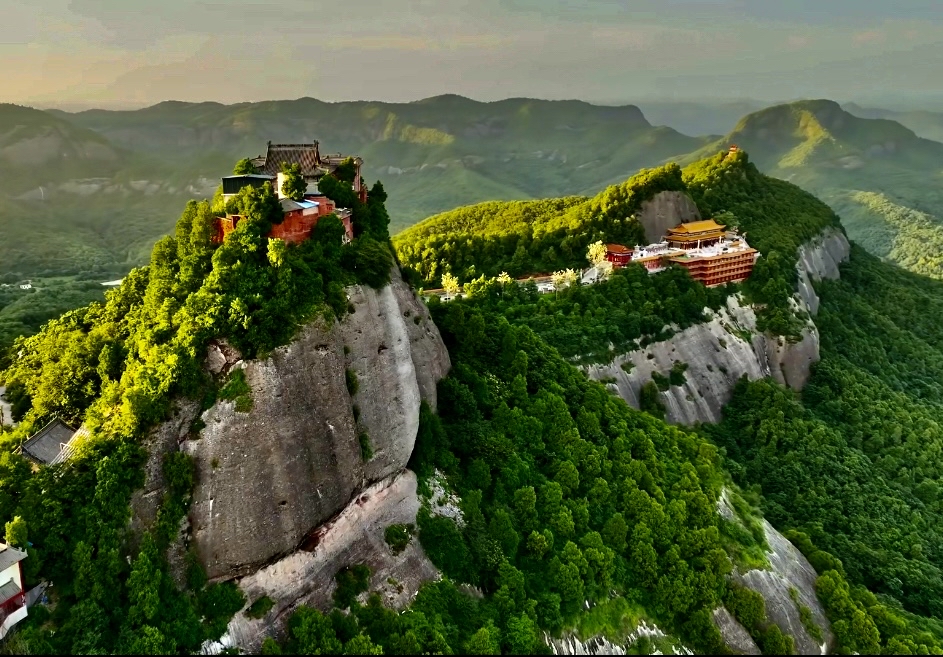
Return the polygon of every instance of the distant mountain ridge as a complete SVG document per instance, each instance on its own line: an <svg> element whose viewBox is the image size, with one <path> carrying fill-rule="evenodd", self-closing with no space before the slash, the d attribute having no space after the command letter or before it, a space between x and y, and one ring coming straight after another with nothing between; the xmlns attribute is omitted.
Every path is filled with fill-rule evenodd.
<svg viewBox="0 0 943 657"><path fill-rule="evenodd" d="M218 173L238 158L263 152L267 141L319 140L325 152L355 153L364 158L367 179L382 179L390 192L390 211L394 230L403 228L434 213L481 201L539 198L598 191L612 178L622 179L671 155L692 151L708 141L682 134L670 128L652 126L634 104L615 107L593 105L580 101L548 101L517 98L485 103L454 95L443 95L409 103L351 102L328 103L311 98L230 105L169 101L137 111L90 110L74 114L54 111L55 115L97 132L115 144L135 152L171 159L192 177Z"/></svg>
<svg viewBox="0 0 943 657"><path fill-rule="evenodd" d="M943 247L943 143L919 137L914 131L890 119L857 117L830 100L809 100L774 106L745 116L729 134L680 159L682 164L695 161L734 144L748 152L751 159L763 173L793 182L827 202L840 214L850 237L873 253L905 265L914 272L943 279L943 265L939 256Z"/></svg>
<svg viewBox="0 0 943 657"><path fill-rule="evenodd" d="M0 191L25 191L36 177L36 171L41 170L44 177L59 178L90 173L97 175L111 175L122 165L122 154L108 140L97 133L49 113L27 107L9 104L0 104L0 161L5 173L0 179Z"/></svg>
<svg viewBox="0 0 943 657"><path fill-rule="evenodd" d="M919 136L926 139L943 142L943 112L937 111L914 110L910 111L896 111L870 107L863 107L854 103L847 103L842 106L844 110L858 117L872 119L886 119L895 121L914 131Z"/></svg>

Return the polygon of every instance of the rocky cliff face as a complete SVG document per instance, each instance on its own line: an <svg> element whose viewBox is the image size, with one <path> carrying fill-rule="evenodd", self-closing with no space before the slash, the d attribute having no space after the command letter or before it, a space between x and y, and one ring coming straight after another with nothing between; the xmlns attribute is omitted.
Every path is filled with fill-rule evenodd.
<svg viewBox="0 0 943 657"><path fill-rule="evenodd" d="M645 232L645 237L648 243L660 242L664 237L668 229L683 223L701 220L701 214L692 199L683 192L664 191L657 194L651 199L643 203L636 215Z"/></svg>
<svg viewBox="0 0 943 657"><path fill-rule="evenodd" d="M671 387L660 395L666 409L666 419L669 423L691 425L697 422L718 422L721 418L721 409L729 400L736 381L744 375L753 380L768 377L799 391L809 379L811 365L819 360L819 334L813 322L808 320L798 342L790 342L780 337L763 334L756 329L756 314L736 297L729 297L726 306L717 313L711 313L708 321L681 331L669 339L617 357L610 364L586 366L589 378L609 382L623 399L638 409L641 388L651 379L653 371L666 376L676 361L688 364L684 385ZM814 315L818 308L818 299L810 281L838 277L838 265L849 257L850 247L846 237L839 229L830 229L798 250L799 293L795 301L797 309Z"/></svg>
<svg viewBox="0 0 943 657"><path fill-rule="evenodd" d="M343 510L367 485L403 471L414 446L421 401L435 407L436 382L450 370L449 355L424 305L394 270L392 283L381 290L353 287L347 290L354 312L340 322L317 321L305 326L293 342L276 350L266 359L243 361L224 345L211 347L206 366L215 372L242 370L251 391L252 408L237 410L237 402L221 400L200 416L205 426L197 435L189 429L199 409L185 404L174 419L152 431L149 443L151 456L145 488L136 495L135 522L147 527L163 489L159 464L163 453L178 447L193 456L197 479L190 514L190 539L211 580L218 581L250 574L312 542L317 528ZM351 396L348 371L355 372L358 390ZM366 459L362 445L368 441L373 455Z"/></svg>
<svg viewBox="0 0 943 657"><path fill-rule="evenodd" d="M726 306L716 313L710 312L710 320L681 331L669 339L617 357L607 365L590 365L585 368L590 378L609 382L623 399L635 408L639 407L641 388L652 379L653 371L667 376L676 361L687 364L683 386L672 386L661 394L661 399L666 408L666 419L669 423L691 425L697 422L718 422L721 418L721 409L729 401L732 390L738 379L746 375L751 381L770 376L782 384L799 389L806 383L811 363L818 360L818 331L810 322L802 333L802 339L795 343L757 332L755 314L749 306L742 305L739 297L729 297Z"/></svg>
<svg viewBox="0 0 943 657"><path fill-rule="evenodd" d="M745 572L734 571L731 578L741 585L757 592L764 597L767 618L794 639L796 654L826 654L833 645L834 639L829 622L815 592L817 573L802 553L765 520L762 521L769 550L766 555L769 562L769 569L752 569ZM714 620L728 645L746 654L761 654L758 648L741 624L722 607L714 611ZM736 516L725 491L718 503L718 513L727 520L736 521ZM808 608L812 623L817 626L822 637L821 642L810 635L801 618L800 606Z"/></svg>
<svg viewBox="0 0 943 657"><path fill-rule="evenodd" d="M264 637L279 635L292 612L301 604L322 609L330 608L335 587L334 576L342 567L355 563L367 564L372 571L369 591L379 591L385 603L397 609L407 606L423 583L438 579L441 575L424 553L417 539L413 538L401 554L393 555L385 542L384 531L388 525L415 523L420 504L415 474L407 470L386 478L363 491L341 513L320 527L310 544L242 579L240 585L250 603L266 595L276 603L264 618L253 619L240 612L230 622L227 633L218 644L207 646L205 652L215 654L236 644L247 654L257 654Z"/></svg>
<svg viewBox="0 0 943 657"><path fill-rule="evenodd" d="M812 286L811 281L826 279L834 280L839 278L839 265L850 257L850 243L840 228L831 228L825 230L815 239L801 246L798 251L799 259L797 266L799 277L799 293L812 315L818 314L819 299Z"/></svg>

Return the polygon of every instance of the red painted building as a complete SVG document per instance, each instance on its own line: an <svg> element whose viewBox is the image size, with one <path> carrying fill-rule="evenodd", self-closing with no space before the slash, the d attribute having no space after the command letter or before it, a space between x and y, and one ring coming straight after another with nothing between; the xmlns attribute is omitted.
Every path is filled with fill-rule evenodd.
<svg viewBox="0 0 943 657"><path fill-rule="evenodd" d="M323 196L312 195L299 202L284 198L280 201L284 214L283 222L274 225L267 237L281 239L288 243L297 244L309 238L313 229L321 218L333 213L340 219L345 229L345 243L353 239L353 233L350 210L337 209L333 201ZM217 218L215 234L211 237L214 243L222 243L227 235L234 230L242 219L241 215L229 215Z"/></svg>
<svg viewBox="0 0 943 657"><path fill-rule="evenodd" d="M614 267L624 266L630 263L632 259L632 249L622 245L616 244L606 244L606 260L612 263Z"/></svg>
<svg viewBox="0 0 943 657"><path fill-rule="evenodd" d="M25 589L23 585L22 561L29 555L24 551L18 550L4 543L0 543L0 640L6 637L13 626L25 618L28 614Z"/></svg>

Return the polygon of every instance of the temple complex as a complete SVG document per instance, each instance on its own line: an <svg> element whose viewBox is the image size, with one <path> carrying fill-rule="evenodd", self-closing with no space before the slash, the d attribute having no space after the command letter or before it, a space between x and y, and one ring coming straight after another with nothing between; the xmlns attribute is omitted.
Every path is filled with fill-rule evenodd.
<svg viewBox="0 0 943 657"><path fill-rule="evenodd" d="M281 239L288 243L296 244L309 238L312 230L321 218L334 213L341 221L345 228L344 243L353 240L353 230L351 222L351 209L338 207L318 190L317 182L325 175L333 173L348 157L341 155L321 156L317 141L310 144L273 144L269 141L266 155L249 160L259 173L227 176L222 178L223 199L228 201L247 187L261 188L266 184L270 184L280 200L284 214L283 220L272 227L267 237ZM284 164L299 165L303 177L307 183L307 190L302 200L296 201L286 197L281 190L284 179L282 168ZM243 218L240 214L228 214L216 219L215 232L211 238L214 243L222 243L227 235L235 229ZM352 186L361 202L366 202L367 191L360 173L363 160L358 157L351 157L355 167L355 178Z"/></svg>
<svg viewBox="0 0 943 657"><path fill-rule="evenodd" d="M640 264L652 273L660 271L673 264L685 268L693 278L708 287L746 280L751 274L759 252L751 247L736 231L726 231L724 227L713 220L706 220L681 224L668 230L664 241L646 246L637 246L631 250L620 244L607 244L607 259L616 268L632 262Z"/></svg>
<svg viewBox="0 0 943 657"><path fill-rule="evenodd" d="M319 142L292 144L274 144L269 140L266 154L249 160L260 174L280 179L283 164L299 165L303 177L308 184L308 193L318 193L317 182L325 175L333 173L348 157L339 153L332 155L320 155ZM366 202L367 191L361 176L362 157L351 156L355 167L355 178L352 186L362 202ZM281 180L278 181L280 187Z"/></svg>
<svg viewBox="0 0 943 657"><path fill-rule="evenodd" d="M676 227L668 229L665 240L672 248L685 249L698 248L715 244L721 241L725 237L724 227L711 219L687 223L683 223Z"/></svg>

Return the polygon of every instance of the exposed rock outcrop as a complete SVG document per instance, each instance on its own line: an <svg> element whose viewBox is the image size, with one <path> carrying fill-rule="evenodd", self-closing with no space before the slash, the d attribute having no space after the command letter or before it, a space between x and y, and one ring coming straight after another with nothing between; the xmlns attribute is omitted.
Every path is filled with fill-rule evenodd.
<svg viewBox="0 0 943 657"><path fill-rule="evenodd" d="M663 239L668 229L683 223L701 220L701 215L693 200L685 192L664 191L658 193L651 199L643 203L636 215L644 230L646 240L649 244L659 242Z"/></svg>
<svg viewBox="0 0 943 657"><path fill-rule="evenodd" d="M817 573L802 553L767 521L763 520L765 538L770 550L766 554L770 569L754 569L743 572L734 572L731 576L734 581L759 593L764 598L767 618L794 639L797 654L827 654L834 642L829 622L815 592ZM733 623L725 622L724 614L730 615L723 608L714 611L714 620L728 645L749 654L756 654L743 640L744 628L731 617ZM811 613L811 620L819 629L823 638L822 643L812 637L802 622L800 614L800 605L808 608ZM718 514L728 518L736 515L723 494L718 502Z"/></svg>
<svg viewBox="0 0 943 657"><path fill-rule="evenodd" d="M761 655L761 651L747 631L737 619L733 617L725 607L719 607L713 611L713 621L718 628L726 644L737 653L749 655Z"/></svg>
<svg viewBox="0 0 943 657"><path fill-rule="evenodd" d="M588 376L593 379L610 381L623 399L635 408L639 408L641 389L652 377L653 371L666 376L677 361L688 365L683 386L672 386L660 395L666 409L666 419L669 423L691 425L697 422L718 422L721 418L721 409L729 400L737 380L743 376L753 380L770 377L782 384L798 389L805 384L811 363L818 360L819 333L811 323L804 330L800 341L794 343L760 333L756 330L756 316L751 307L742 305L738 297L728 297L727 304L716 313L709 311L710 320L683 330L669 339L617 357L610 364L585 366Z"/></svg>
<svg viewBox="0 0 943 657"><path fill-rule="evenodd" d="M385 528L392 524L415 523L420 505L415 474L407 470L381 481L366 489L336 517L319 528L310 545L242 579L239 584L250 602L266 595L276 603L263 619L250 619L242 611L234 617L219 648L237 645L247 654L257 654L264 637L281 634L288 617L301 604L325 610L331 608L335 573L346 565L360 563L368 565L372 572L370 591L380 591L386 604L397 609L407 606L423 583L438 579L441 575L426 556L417 539L413 538L402 553L393 556L384 539Z"/></svg>
<svg viewBox="0 0 943 657"><path fill-rule="evenodd" d="M816 315L819 307L819 299L810 282L825 279L835 280L839 278L839 268L842 263L848 260L850 253L850 244L842 229L836 227L827 229L820 234L817 238L801 246L798 251L799 293L812 315Z"/></svg>
<svg viewBox="0 0 943 657"><path fill-rule="evenodd" d="M5 386L0 386L0 426L13 426L12 415L12 407L4 397L5 390Z"/></svg>
<svg viewBox="0 0 943 657"><path fill-rule="evenodd" d="M190 433L192 423L199 413L199 402L184 399L176 401L171 418L149 431L143 442L143 446L147 454L147 460L144 467L144 487L133 493L131 501L132 515L131 524L132 536L137 537L153 526L166 489L166 484L163 472L164 455L178 450L180 445Z"/></svg>
<svg viewBox="0 0 943 657"><path fill-rule="evenodd" d="M666 409L666 419L669 423L691 425L697 422L718 422L721 418L721 408L729 401L734 384L744 375L751 380L768 377L795 390L801 390L809 379L812 364L819 360L819 333L810 319L795 342L761 333L756 329L756 315L750 307L742 305L738 297L729 297L726 306L716 313L708 312L710 320L681 331L669 339L617 357L610 364L586 366L589 378L608 381L629 404L638 409L641 389L652 377L653 371L666 376L676 361L688 364L684 385L671 387L660 395ZM838 277L838 266L849 257L850 245L840 229L830 228L798 250L799 289L794 310L815 314L819 301L810 281Z"/></svg>
<svg viewBox="0 0 943 657"><path fill-rule="evenodd" d="M676 654L689 655L694 653L690 650L667 635L657 626L641 620L636 628L623 640L616 642L604 636L592 636L585 640L581 639L573 633L568 633L557 639L545 634L544 639L555 655L626 655L629 648L639 649L638 642L646 639L649 643L649 649L655 648L654 654L663 654L658 648L668 649L667 654ZM657 641L661 646L653 645ZM645 652L640 654L649 654Z"/></svg>
<svg viewBox="0 0 943 657"><path fill-rule="evenodd" d="M274 350L267 359L230 363L236 356L217 344L211 347L206 366L218 370L241 368L251 389L252 407L243 413L233 401L220 400L201 416L205 426L197 439L185 441L182 446L194 459L197 475L190 515L192 543L211 580L218 581L246 575L296 550L322 524L342 510L366 485L403 470L413 449L421 400L435 406L435 383L450 367L447 351L425 307L394 270L392 283L381 290L357 287L347 289L354 312L340 322L315 321L304 327L292 343ZM373 454L365 463L358 435L364 431L369 437ZM352 401L348 388L347 369L356 370L359 389Z"/></svg>
<svg viewBox="0 0 943 657"><path fill-rule="evenodd" d="M338 326L337 337L346 353L346 366L356 374L358 390L354 396L354 404L358 407L359 422L369 439L374 456L364 466L366 480L375 481L403 468L412 452L418 428L420 401L424 399L434 410L436 406L436 384L447 372L450 365L448 353L426 308L410 288L401 282L378 291L358 286L348 288L348 297L357 310Z"/></svg>

